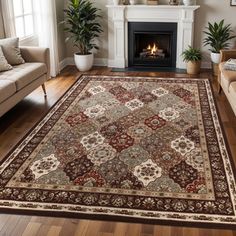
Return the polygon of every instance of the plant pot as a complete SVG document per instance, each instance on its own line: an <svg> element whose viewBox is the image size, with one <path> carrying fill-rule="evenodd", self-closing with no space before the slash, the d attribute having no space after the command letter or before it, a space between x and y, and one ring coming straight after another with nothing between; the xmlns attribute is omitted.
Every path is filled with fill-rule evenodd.
<svg viewBox="0 0 236 236"><path fill-rule="evenodd" d="M115 5L119 5L120 0L113 0L113 4Z"/></svg>
<svg viewBox="0 0 236 236"><path fill-rule="evenodd" d="M77 54L74 54L74 58L75 64L78 70L82 72L88 71L92 68L94 59L94 55L92 53L87 55L83 55L79 54L75 53Z"/></svg>
<svg viewBox="0 0 236 236"><path fill-rule="evenodd" d="M183 4L186 6L190 6L195 4L195 1L193 0L183 0Z"/></svg>
<svg viewBox="0 0 236 236"><path fill-rule="evenodd" d="M187 63L187 73L191 75L199 74L200 73L201 61L190 61L188 62Z"/></svg>
<svg viewBox="0 0 236 236"><path fill-rule="evenodd" d="M170 0L169 3L169 5L179 5L179 0Z"/></svg>
<svg viewBox="0 0 236 236"><path fill-rule="evenodd" d="M220 62L220 53L211 53L211 61L216 64L219 64Z"/></svg>
<svg viewBox="0 0 236 236"><path fill-rule="evenodd" d="M219 71L219 64L217 63L213 63L212 61L212 72L213 76L217 77L218 76L220 72Z"/></svg>

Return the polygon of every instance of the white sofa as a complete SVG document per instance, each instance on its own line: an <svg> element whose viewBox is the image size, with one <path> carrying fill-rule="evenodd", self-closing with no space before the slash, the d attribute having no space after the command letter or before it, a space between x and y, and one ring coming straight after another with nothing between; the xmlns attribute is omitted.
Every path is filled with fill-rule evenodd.
<svg viewBox="0 0 236 236"><path fill-rule="evenodd" d="M222 88L233 110L235 115L236 115L236 71L225 70L224 67L225 62L229 59L231 58L235 58L236 60L236 50L222 50L221 53L221 62L219 67L219 71L218 82L220 86L219 88L219 92L220 92Z"/></svg>
<svg viewBox="0 0 236 236"><path fill-rule="evenodd" d="M48 48L30 47L20 47L21 54L26 63L12 67L14 68L8 71L0 72L0 118L4 114L14 106L26 96L34 90L40 86L42 86L45 95L46 95L46 91L44 83L49 77L50 67L49 50Z"/></svg>

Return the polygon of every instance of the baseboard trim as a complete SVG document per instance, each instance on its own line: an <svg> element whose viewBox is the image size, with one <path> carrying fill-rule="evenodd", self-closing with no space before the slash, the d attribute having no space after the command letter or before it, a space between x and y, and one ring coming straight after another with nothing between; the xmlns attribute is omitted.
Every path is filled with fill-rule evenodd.
<svg viewBox="0 0 236 236"><path fill-rule="evenodd" d="M117 66L117 63L113 63L115 62L111 60L109 60L106 58L95 58L94 61L94 66L102 66L115 67L120 67L118 66ZM60 62L59 67L60 71L64 69L67 66L71 65L75 65L73 57L67 57ZM204 69L210 69L211 67L211 62L207 61L202 61L201 68ZM116 65L116 66L110 66L114 64L116 64ZM123 66L122 67L123 69Z"/></svg>
<svg viewBox="0 0 236 236"><path fill-rule="evenodd" d="M59 71L61 71L68 65L67 58L63 59L61 62L60 60L59 67Z"/></svg>
<svg viewBox="0 0 236 236"><path fill-rule="evenodd" d="M73 57L68 57L64 59L59 63L59 67L60 71L64 69L67 66L71 65L75 65L75 63ZM95 58L94 61L94 66L107 66L108 64L108 60L105 58Z"/></svg>
<svg viewBox="0 0 236 236"><path fill-rule="evenodd" d="M108 62L107 58L95 58L94 61L94 65L97 66L108 66Z"/></svg>

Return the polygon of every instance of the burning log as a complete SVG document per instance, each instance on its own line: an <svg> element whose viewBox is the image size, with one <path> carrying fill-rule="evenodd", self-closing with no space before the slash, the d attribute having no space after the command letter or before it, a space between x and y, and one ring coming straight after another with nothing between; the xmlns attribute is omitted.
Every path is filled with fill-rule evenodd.
<svg viewBox="0 0 236 236"><path fill-rule="evenodd" d="M165 53L163 51L165 50L161 49L158 49L157 45L154 42L154 44L151 48L151 45L147 45L149 46L141 51L143 52L140 52L139 56L141 57L139 58L165 58Z"/></svg>

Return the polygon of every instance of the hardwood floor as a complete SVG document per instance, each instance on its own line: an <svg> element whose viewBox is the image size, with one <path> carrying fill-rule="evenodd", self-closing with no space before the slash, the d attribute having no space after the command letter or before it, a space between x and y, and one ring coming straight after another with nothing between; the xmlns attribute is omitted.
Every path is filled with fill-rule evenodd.
<svg viewBox="0 0 236 236"><path fill-rule="evenodd" d="M226 230L208 229L180 227L174 227L155 225L133 224L127 223L98 221L94 221L78 219L71 219L48 217L24 216L0 214L0 236L59 236L149 236L180 236L184 235L189 236L215 236L219 235L230 236L236 236L236 231ZM79 74L74 67L67 67L58 77L47 82L46 87L48 96L45 98L41 87L36 90L0 119L0 160L8 153L47 112L54 103L59 99L75 80ZM199 75L203 78L210 78L212 82L218 107L230 148L235 162L236 159L236 119L226 99L224 94L218 95L215 80L209 71L205 71ZM92 70L89 74L120 75L147 76L174 77L189 77L188 75L162 72L163 73L144 72L112 73L109 69L100 67Z"/></svg>

